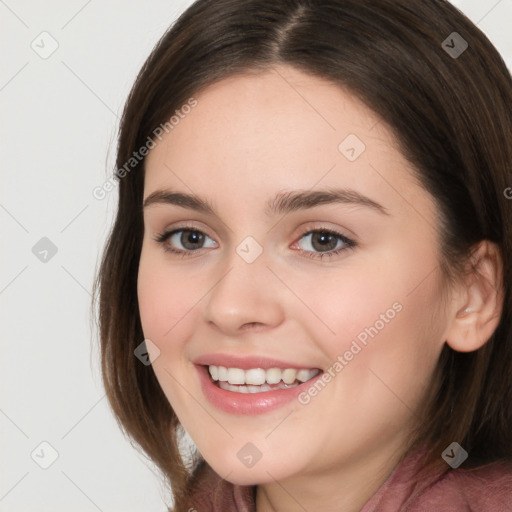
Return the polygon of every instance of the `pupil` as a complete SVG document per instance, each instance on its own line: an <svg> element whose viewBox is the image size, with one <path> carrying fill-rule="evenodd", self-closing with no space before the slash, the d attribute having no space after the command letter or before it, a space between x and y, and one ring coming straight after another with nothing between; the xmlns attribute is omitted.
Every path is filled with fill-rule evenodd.
<svg viewBox="0 0 512 512"><path fill-rule="evenodd" d="M189 249L196 249L196 247L188 247L191 245L193 246L201 243L204 237L201 233L196 231L186 230L182 233L181 242L183 246Z"/></svg>
<svg viewBox="0 0 512 512"><path fill-rule="evenodd" d="M320 244L319 247L320 250L327 250L334 249L336 245L336 239L334 235L330 233L324 232L319 232L313 235L313 246L317 249L319 248L315 246L315 240L318 240ZM328 247L327 244L332 245Z"/></svg>

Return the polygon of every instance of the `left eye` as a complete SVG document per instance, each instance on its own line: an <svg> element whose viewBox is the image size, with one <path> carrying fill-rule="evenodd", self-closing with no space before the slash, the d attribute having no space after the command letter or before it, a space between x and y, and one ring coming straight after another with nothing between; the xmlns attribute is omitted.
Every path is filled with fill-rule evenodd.
<svg viewBox="0 0 512 512"><path fill-rule="evenodd" d="M340 234L328 231L312 231L305 234L301 237L301 240L308 240L306 244L303 244L307 247L302 247L303 250L310 251L326 252L335 251L341 247L337 244L341 241L341 246L346 245L351 245L351 241L344 237Z"/></svg>

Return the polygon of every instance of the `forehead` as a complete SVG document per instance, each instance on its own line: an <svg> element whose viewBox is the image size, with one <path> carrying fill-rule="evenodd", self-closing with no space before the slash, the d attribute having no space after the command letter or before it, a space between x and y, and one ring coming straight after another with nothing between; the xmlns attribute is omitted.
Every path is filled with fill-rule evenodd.
<svg viewBox="0 0 512 512"><path fill-rule="evenodd" d="M286 66L279 66L263 72L236 75L220 81L206 88L195 97L197 104L188 114L182 115L179 122L149 153L146 162L145 197L158 188L169 186L206 197L218 196L220 202L240 196L268 199L277 190L307 189L344 186L378 198L379 202L390 209L404 208L408 200L423 202L426 209L433 207L426 191L416 183L409 164L400 152L392 131L374 112L352 94L329 81Z"/></svg>

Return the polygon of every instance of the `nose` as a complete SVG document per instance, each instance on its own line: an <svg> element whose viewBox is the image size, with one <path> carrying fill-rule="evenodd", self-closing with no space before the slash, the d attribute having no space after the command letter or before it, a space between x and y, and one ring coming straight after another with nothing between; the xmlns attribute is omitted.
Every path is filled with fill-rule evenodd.
<svg viewBox="0 0 512 512"><path fill-rule="evenodd" d="M239 335L249 329L263 330L276 327L282 323L284 318L285 288L282 283L268 267L268 262L263 253L252 263L247 262L234 251L210 292L205 298L204 307L204 315L205 321L214 326L228 336L234 336Z"/></svg>

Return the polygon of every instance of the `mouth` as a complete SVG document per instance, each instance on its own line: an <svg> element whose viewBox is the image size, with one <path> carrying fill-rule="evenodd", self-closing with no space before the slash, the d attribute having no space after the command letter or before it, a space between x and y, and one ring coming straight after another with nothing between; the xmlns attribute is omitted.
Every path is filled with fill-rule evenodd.
<svg viewBox="0 0 512 512"><path fill-rule="evenodd" d="M304 368L300 369L292 368L252 368L246 369L213 365L205 365L213 384L219 388L230 392L246 394L262 393L293 388L311 380L322 371L317 368Z"/></svg>
<svg viewBox="0 0 512 512"><path fill-rule="evenodd" d="M295 401L303 407L303 403L298 400L299 395L322 378L324 371L318 368L308 367L299 363L256 355L248 356L242 356L225 353L212 353L199 356L193 362L196 369L203 395L213 406L227 413L236 415L251 416L269 413Z"/></svg>

